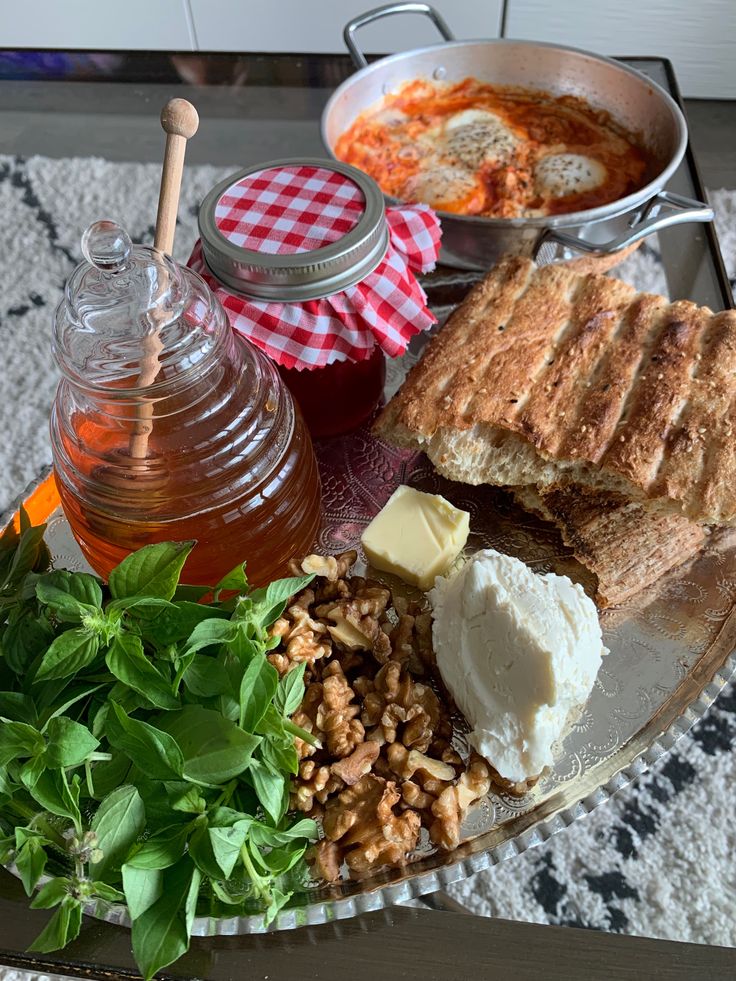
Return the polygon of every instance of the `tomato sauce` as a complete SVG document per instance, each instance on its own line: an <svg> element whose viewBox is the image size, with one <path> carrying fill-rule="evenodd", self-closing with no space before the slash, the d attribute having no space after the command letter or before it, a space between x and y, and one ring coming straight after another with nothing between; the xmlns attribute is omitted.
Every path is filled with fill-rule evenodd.
<svg viewBox="0 0 736 981"><path fill-rule="evenodd" d="M339 159L358 167L374 178L386 194L404 201L422 200L440 210L502 218L544 216L584 210L609 203L641 188L648 178L648 159L635 139L602 110L596 110L581 99L512 87L494 86L470 78L453 85L411 81L376 107L362 114L339 139L334 150ZM556 166L557 187L550 187L542 161ZM567 175L557 176L568 167Z"/></svg>

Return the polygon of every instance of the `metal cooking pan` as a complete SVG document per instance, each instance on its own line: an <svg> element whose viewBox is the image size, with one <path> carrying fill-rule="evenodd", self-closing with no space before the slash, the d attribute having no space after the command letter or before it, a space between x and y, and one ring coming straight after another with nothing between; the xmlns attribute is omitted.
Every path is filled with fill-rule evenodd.
<svg viewBox="0 0 736 981"><path fill-rule="evenodd" d="M713 220L713 211L708 205L663 190L682 159L687 145L687 127L683 115L671 96L643 75L615 61L572 48L543 43L508 40L456 41L440 14L426 3L406 2L376 8L348 22L343 36L358 71L335 90L322 113L321 128L323 143L333 158L336 142L361 113L407 82L418 78L454 82L472 77L487 83L537 89L557 95L574 95L607 112L628 131L639 134L652 163L648 183L635 193L605 205L583 211L540 218L498 219L439 212L443 230L441 261L460 268L485 270L507 253L528 255L540 262L559 261L580 252L610 257L665 227L684 222ZM358 28L393 13L422 13L431 19L445 40L441 43L385 57L369 65L354 39Z"/></svg>

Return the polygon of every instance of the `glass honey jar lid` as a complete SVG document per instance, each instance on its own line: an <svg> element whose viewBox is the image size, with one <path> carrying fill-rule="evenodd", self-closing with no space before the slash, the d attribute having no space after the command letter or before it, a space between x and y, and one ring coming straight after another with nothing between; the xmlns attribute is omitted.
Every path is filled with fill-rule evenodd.
<svg viewBox="0 0 736 981"><path fill-rule="evenodd" d="M156 394L149 389L195 369L203 360L213 356L224 326L217 330L213 296L201 279L155 248L133 244L126 231L114 222L103 220L90 225L81 240L84 260L70 276L55 318L54 352L64 377L94 388L147 389L146 395Z"/></svg>

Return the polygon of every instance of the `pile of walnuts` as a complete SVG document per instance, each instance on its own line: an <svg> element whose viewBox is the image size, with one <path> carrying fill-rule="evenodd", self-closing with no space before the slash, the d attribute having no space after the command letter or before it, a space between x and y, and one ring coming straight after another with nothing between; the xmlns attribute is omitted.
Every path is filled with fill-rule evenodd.
<svg viewBox="0 0 736 981"><path fill-rule="evenodd" d="M292 789L292 807L321 822L325 837L313 848L314 875L329 881L338 880L343 862L354 876L383 866L403 866L417 846L423 826L435 846L449 850L459 844L461 824L469 808L490 789L490 770L478 755L466 764L453 748L450 714L429 684L434 665L430 614L396 598L380 583L348 574L358 555L351 551L335 556L311 555L293 569L294 574L315 573L315 581L297 595L271 631L281 641L268 658L281 674L306 661L304 699L292 720L319 740L318 747L297 739L300 764Z"/></svg>

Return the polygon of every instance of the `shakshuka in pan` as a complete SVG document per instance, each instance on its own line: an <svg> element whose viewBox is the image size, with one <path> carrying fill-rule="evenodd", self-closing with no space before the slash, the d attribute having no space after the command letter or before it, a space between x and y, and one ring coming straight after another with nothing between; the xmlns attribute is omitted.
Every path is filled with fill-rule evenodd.
<svg viewBox="0 0 736 981"><path fill-rule="evenodd" d="M580 98L488 84L469 78L454 84L440 84L417 80L405 84L399 91L383 100L380 107L365 111L337 141L335 155L372 176L387 195L406 202L424 202L441 211L497 218L527 218L579 212L615 201L641 188L648 181L647 158L633 136L623 131L607 112L596 110Z"/></svg>

